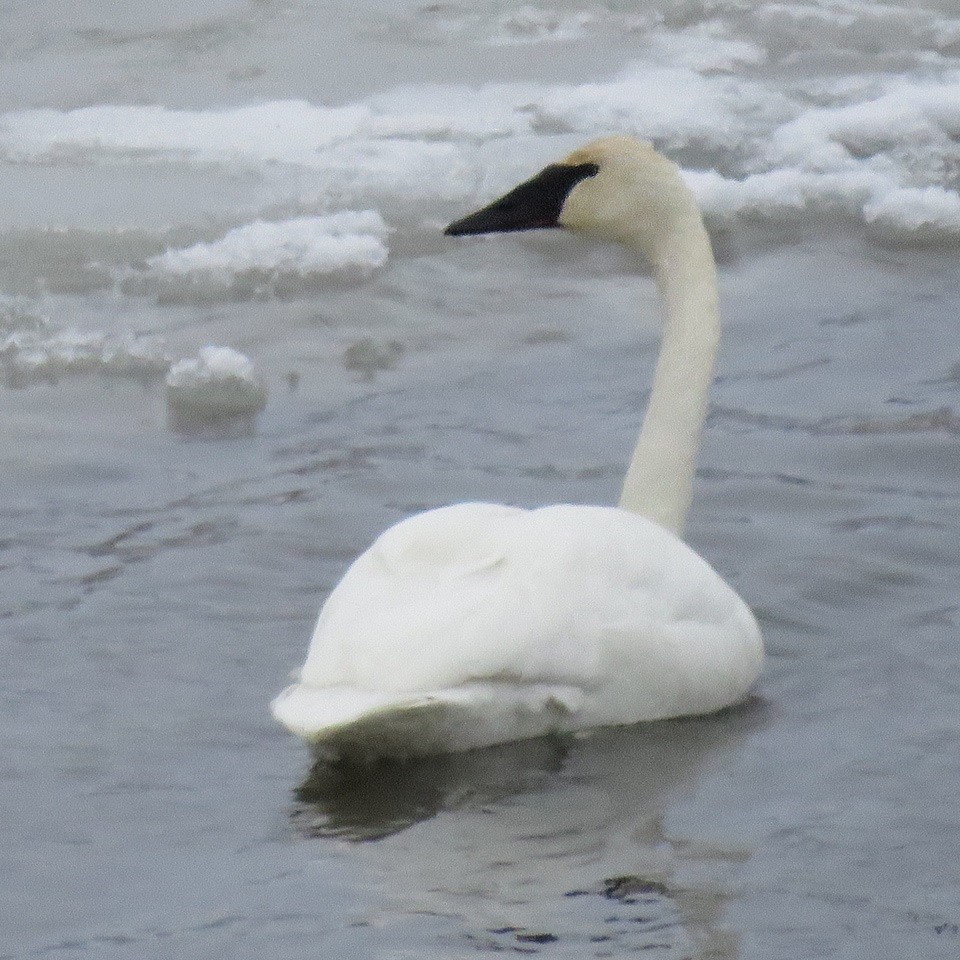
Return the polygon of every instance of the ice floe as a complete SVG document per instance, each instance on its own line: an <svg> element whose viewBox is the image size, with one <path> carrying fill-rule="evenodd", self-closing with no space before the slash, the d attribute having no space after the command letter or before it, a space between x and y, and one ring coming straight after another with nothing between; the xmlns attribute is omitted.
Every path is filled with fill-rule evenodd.
<svg viewBox="0 0 960 960"><path fill-rule="evenodd" d="M288 178L291 185L284 222L262 210L245 210L236 227L215 239L150 257L147 272L165 283L187 282L229 286L244 274L294 277L376 269L386 259L385 230L362 212L317 217L314 211L377 209L395 223L432 221L440 204L472 203L507 185L514 175L592 137L621 131L650 139L681 162L709 215L730 221L753 216L771 222L830 209L861 223L872 237L933 236L960 241L956 218L960 169L960 20L935 10L860 2L781 2L752 11L739 0L714 1L697 17L686 17L664 2L637 13L598 6L498 6L496 10L424 9L414 17L438 25L431 42L493 46L552 43L630 36L634 60L573 80L400 85L339 105L288 99L200 110L148 105L99 104L71 110L24 109L0 114L0 160L26 164L175 164Z"/></svg>
<svg viewBox="0 0 960 960"><path fill-rule="evenodd" d="M346 211L325 216L303 217L276 222L255 221L231 230L218 240L170 250L147 260L148 272L157 277L200 277L222 285L230 285L235 277L250 273L274 275L290 274L300 276L341 274L363 276L382 266L387 260L388 252L385 240L389 229L377 212L368 211Z"/></svg>
<svg viewBox="0 0 960 960"><path fill-rule="evenodd" d="M154 336L139 336L133 333L115 334L58 327L28 301L17 298L3 298L0 302L0 373L8 385L21 386L34 381L55 380L67 375L96 373L115 377L151 379L162 375L169 367L171 359L161 338Z"/></svg>

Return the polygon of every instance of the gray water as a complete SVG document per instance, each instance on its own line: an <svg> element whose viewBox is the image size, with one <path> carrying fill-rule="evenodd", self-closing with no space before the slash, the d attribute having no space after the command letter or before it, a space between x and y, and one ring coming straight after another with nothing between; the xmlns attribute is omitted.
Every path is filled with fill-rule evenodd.
<svg viewBox="0 0 960 960"><path fill-rule="evenodd" d="M752 701L725 714L362 770L312 768L306 749L271 721L267 705L302 659L318 607L351 559L385 526L420 509L471 498L521 504L614 502L642 413L659 339L655 290L616 255L558 235L446 241L437 226L587 135L586 120L519 131L389 134L389 148L456 151L453 187L385 168L366 140L357 147L364 175L296 160L218 160L152 143L123 150L74 142L66 111L80 106L153 104L204 111L293 98L331 106L401 100L407 113L461 84L604 84L628 62L687 58L704 83L752 83L775 108L730 97L752 145L682 115L657 141L688 168L739 178L794 163L767 158L764 132L806 109L861 103L906 79L943 84L943 111L954 103L960 30L950 4L593 5L205 2L201 4L11 3L0 8L0 293L0 643L0 958L456 958L516 953L555 957L946 959L960 952L960 733L958 645L960 364L958 244L948 215L911 235L864 214L861 194L774 197L727 217L706 204L720 261L725 333L687 538L754 607L766 637L770 661ZM147 257L217 238L244 222L378 208L392 229L387 264L366 277L244 272L195 285L143 274ZM115 346L149 334L172 360L209 343L232 345L254 360L271 398L255 421L178 425L165 408L162 362L133 370L105 359ZM960 157L949 133L909 132L850 153L850 164L901 165L902 186L956 191ZM40 153L23 154L13 112L42 107L58 111ZM763 51L721 63L703 44L717 34ZM107 346L80 362L64 360L61 340L85 333ZM646 134L645 119L615 113L595 124ZM532 92L514 86L495 95L521 107Z"/></svg>

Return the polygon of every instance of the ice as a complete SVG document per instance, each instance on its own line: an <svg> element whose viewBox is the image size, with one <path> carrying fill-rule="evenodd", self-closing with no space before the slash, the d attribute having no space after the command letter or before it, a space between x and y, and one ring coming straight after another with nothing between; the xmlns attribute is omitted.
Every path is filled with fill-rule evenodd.
<svg viewBox="0 0 960 960"><path fill-rule="evenodd" d="M886 234L907 240L912 236L918 239L938 240L944 237L960 237L960 194L937 186L922 188L905 188L890 192L881 197L866 204L864 208L864 215L867 222L881 228Z"/></svg>
<svg viewBox="0 0 960 960"><path fill-rule="evenodd" d="M841 173L818 173L795 168L784 168L756 174L740 179L727 179L712 171L686 173L686 179L707 216L727 220L741 216L779 221L807 212L826 209L838 210L857 215L867 203L897 186L890 178L868 170L856 169Z"/></svg>
<svg viewBox="0 0 960 960"><path fill-rule="evenodd" d="M184 162L262 169L275 162L323 170L334 169L346 159L376 167L382 158L394 164L421 156L456 161L457 153L438 140L471 141L535 133L546 121L584 134L627 130L650 137L665 136L678 140L705 138L729 144L745 127L737 112L754 114L764 101L777 106L781 98L765 93L759 86L730 78L701 76L696 70L637 63L606 80L580 84L489 84L471 88L463 86L404 87L364 102L334 109L301 101L279 101L233 110L180 111L151 106L97 106L68 111L38 110L13 112L0 116L0 158L17 162Z"/></svg>
<svg viewBox="0 0 960 960"><path fill-rule="evenodd" d="M0 371L9 385L22 386L32 381L55 380L66 375L97 374L127 378L154 378L162 375L169 367L170 359L163 340L156 336L139 336L133 333L111 334L98 331L82 331L71 327L60 328L28 301L17 298L2 298L0 302Z"/></svg>
<svg viewBox="0 0 960 960"><path fill-rule="evenodd" d="M896 146L915 145L919 142L945 147L955 143L960 134L960 74L953 73L938 81L895 81L877 96L842 106L807 110L774 132L772 154L774 158L795 160L800 157L809 165L835 166L849 160L856 161L889 151Z"/></svg>
<svg viewBox="0 0 960 960"><path fill-rule="evenodd" d="M666 62L691 68L700 71L731 71L742 65L755 65L765 63L766 53L756 44L731 36L721 23L710 21L691 26L681 31L663 31L652 38L653 49L661 55Z"/></svg>
<svg viewBox="0 0 960 960"><path fill-rule="evenodd" d="M203 111L173 110L158 106L98 105L67 111L46 109L11 112L0 120L0 151L5 159L16 161L37 160L79 161L100 156L126 157L133 160L151 153L157 159L171 161L200 158L209 163L249 165L283 161L309 165L318 151L357 134L370 117L369 110L360 105L337 108L318 107L299 100L269 102L232 109Z"/></svg>
<svg viewBox="0 0 960 960"><path fill-rule="evenodd" d="M366 275L385 264L388 255L385 239L389 230L378 213L368 210L342 212L325 216L303 217L276 222L257 221L230 230L219 240L171 250L147 260L148 269L153 275L163 277L185 277L200 275L228 286L237 275L254 272L272 274L291 274L299 276L339 274Z"/></svg>
<svg viewBox="0 0 960 960"><path fill-rule="evenodd" d="M73 327L58 327L36 303L26 298L4 297L0 299L0 376L7 386L22 387L38 381L54 382L66 376L92 375L157 381L166 376L167 400L176 426L195 426L255 415L266 403L266 389L249 358L228 346L205 346L196 356L174 362L165 339L155 335L141 336L128 332L81 331Z"/></svg>
<svg viewBox="0 0 960 960"><path fill-rule="evenodd" d="M574 12L569 12L525 4L513 10L500 15L497 19L489 41L491 45L533 44L547 42L559 43L579 39L592 30L604 29L635 30L647 20L640 15L626 15L601 7L592 7Z"/></svg>
<svg viewBox="0 0 960 960"><path fill-rule="evenodd" d="M166 378L167 400L172 412L181 419L194 422L206 422L253 415L263 408L266 402L266 389L256 373L253 362L243 354L229 347L209 345L202 348L196 357L179 361L171 367Z"/></svg>
<svg viewBox="0 0 960 960"><path fill-rule="evenodd" d="M0 114L0 159L24 165L180 165L233 175L239 171L282 184L271 192L288 194L271 208L237 211L237 225L219 238L155 256L146 265L153 278L228 287L245 273L295 277L376 270L386 260L385 231L373 222L335 229L327 211L345 208L383 213L398 227L441 220L437 205L477 203L531 165L560 157L574 145L612 132L649 139L682 162L709 215L733 223L740 218L760 218L772 224L831 209L861 224L870 236L935 234L946 240L960 238L955 216L960 178L960 74L955 53L959 22L935 11L855 2L769 4L750 15L742 2L710 2L700 19L676 15L664 3L634 14L596 6L521 4L486 13L451 7L416 15L424 29L434 23L433 44L494 48L502 56L515 44L553 44L566 50L604 38L630 41L632 63L611 57L610 67L580 69L581 79L513 80L498 82L399 83L341 104L285 99L206 109L177 109L162 105L94 104L70 110L28 109ZM876 49L895 51L883 65L873 56Z"/></svg>

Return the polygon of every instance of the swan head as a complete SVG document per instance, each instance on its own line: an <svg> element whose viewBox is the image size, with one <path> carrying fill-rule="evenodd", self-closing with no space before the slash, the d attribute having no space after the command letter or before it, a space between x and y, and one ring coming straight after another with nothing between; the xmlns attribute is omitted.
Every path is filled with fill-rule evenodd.
<svg viewBox="0 0 960 960"><path fill-rule="evenodd" d="M612 136L588 143L482 209L449 225L444 232L452 236L549 228L561 228L636 246L653 259L662 238L672 232L671 227L694 216L699 220L693 200L680 175L679 168L649 144L628 136Z"/></svg>

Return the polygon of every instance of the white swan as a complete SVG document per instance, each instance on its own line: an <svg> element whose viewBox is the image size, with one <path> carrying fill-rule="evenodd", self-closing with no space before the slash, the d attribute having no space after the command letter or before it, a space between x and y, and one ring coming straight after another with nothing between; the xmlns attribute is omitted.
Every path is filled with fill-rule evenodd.
<svg viewBox="0 0 960 960"><path fill-rule="evenodd" d="M651 261L665 306L666 324L650 401L618 507L559 505L532 510L482 503L459 504L412 516L387 530L356 560L330 595L319 618L300 677L271 703L275 718L325 756L364 758L458 751L532 736L716 711L741 699L761 671L764 644L748 605L681 539L719 334L715 264L702 219L677 167L646 144L627 137L611 137L586 145L489 206L446 228L453 236L557 226L624 243Z"/></svg>

